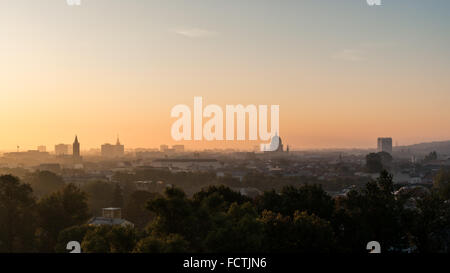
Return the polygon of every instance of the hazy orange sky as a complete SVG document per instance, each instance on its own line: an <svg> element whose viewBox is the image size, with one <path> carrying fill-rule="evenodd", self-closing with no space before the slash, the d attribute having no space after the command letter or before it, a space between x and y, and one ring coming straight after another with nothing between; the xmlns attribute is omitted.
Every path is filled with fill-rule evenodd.
<svg viewBox="0 0 450 273"><path fill-rule="evenodd" d="M170 109L177 104L193 105L193 96L202 96L205 104L247 104L280 105L280 129L284 142L296 149L347 147L375 147L377 136L390 136L401 145L437 140L450 140L450 16L450 1L443 0L427 1L384 1L381 7L369 7L364 0L334 1L249 1L245 0L209 1L157 1L83 0L80 7L69 7L64 0L0 0L0 150L35 149L37 145L46 145L50 152L57 143L71 143L77 133L83 149L98 148L105 142L114 142L118 133L126 148L157 147L161 144L179 144L171 139L170 128L175 119L170 117ZM216 142L212 143L184 142L189 147L241 147L240 143Z"/></svg>

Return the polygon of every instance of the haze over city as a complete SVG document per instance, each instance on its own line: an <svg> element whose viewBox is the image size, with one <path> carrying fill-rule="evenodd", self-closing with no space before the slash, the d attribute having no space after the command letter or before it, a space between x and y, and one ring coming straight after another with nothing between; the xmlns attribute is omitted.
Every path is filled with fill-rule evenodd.
<svg viewBox="0 0 450 273"><path fill-rule="evenodd" d="M0 95L0 150L14 151L18 145L22 150L33 149L38 145L54 146L59 143L71 143L76 133L81 137L82 149L97 148L105 142L114 142L118 133L127 148L157 147L161 144L184 144L188 148L248 148L259 143L223 142L174 142L169 134L174 119L170 117L170 109L179 103L192 106L194 96L202 95L206 104L280 105L280 128L284 141L294 149L329 148L374 148L377 136L390 136L401 145L450 139L450 113L448 109L450 81L450 38L446 33L450 25L447 19L448 1L434 1L432 6L426 1L383 1L383 8L369 6L362 0L342 1L284 1L281 5L275 1L259 1L255 3L236 1L150 1L85 0L80 7L70 7L63 1L2 1L0 5Z"/></svg>
<svg viewBox="0 0 450 273"><path fill-rule="evenodd" d="M13 269L22 264L45 264L46 270L59 262L83 272L93 267L81 263L90 253L115 254L94 256L102 272L108 264L116 269L118 264L150 270L161 268L169 272L203 272L240 271L289 272L284 268L322 270L323 266L351 268L356 260L381 272L395 264L406 272L405 264L415 268L422 254L450 252L450 1L444 0L132 0L0 0L0 262L10 261ZM438 267L436 258L423 264L428 268ZM393 253L386 266L380 261ZM327 254L314 260L310 254ZM342 255L356 254L343 262ZM448 265L448 257L441 255L443 264Z"/></svg>

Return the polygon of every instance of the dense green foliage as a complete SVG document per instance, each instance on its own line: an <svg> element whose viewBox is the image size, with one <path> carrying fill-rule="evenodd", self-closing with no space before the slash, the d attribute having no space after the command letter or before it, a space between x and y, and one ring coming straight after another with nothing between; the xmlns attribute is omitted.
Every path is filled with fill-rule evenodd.
<svg viewBox="0 0 450 273"><path fill-rule="evenodd" d="M396 194L391 174L383 170L377 180L368 182L362 189L355 189L342 196L332 198L318 185L285 186L278 190L270 190L255 198L244 196L224 185L213 185L206 187L190 196L178 187L167 187L162 194L135 190L123 180L120 185L101 182L92 182L80 189L70 184L37 199L29 185L21 183L19 179L10 175L0 176L0 252L66 252L66 244L70 241L80 241L83 252L140 252L163 253L186 252L200 253L247 252L314 252L327 253L366 252L365 245L372 240L380 241L384 252L412 251L417 252L448 252L450 244L450 207L448 192L448 172L442 172L437 176L432 191L424 192L412 190ZM123 204L123 216L136 226L90 226L85 224L93 211L102 207Z"/></svg>
<svg viewBox="0 0 450 273"><path fill-rule="evenodd" d="M36 197L40 198L49 194L64 187L64 183L62 177L59 176L51 172L47 171L37 171L26 175L25 179L24 179L26 183L30 184Z"/></svg>

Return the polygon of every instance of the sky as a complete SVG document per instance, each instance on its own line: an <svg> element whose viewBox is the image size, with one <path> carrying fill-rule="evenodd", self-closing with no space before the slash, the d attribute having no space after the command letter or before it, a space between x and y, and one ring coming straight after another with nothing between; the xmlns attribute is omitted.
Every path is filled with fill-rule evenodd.
<svg viewBox="0 0 450 273"><path fill-rule="evenodd" d="M37 145L46 145L49 151L58 143L72 143L75 135L80 139L82 149L97 148L105 142L114 143L118 134L126 148L157 147L161 144L184 144L189 148L209 148L248 147L256 143L188 141L178 143L172 139L170 131L175 119L170 116L171 108L179 104L193 105L194 96L202 96L204 105L215 104L224 107L228 104L280 105L280 136L293 149L338 148L375 148L377 136L390 136L400 145L431 141L450 140L450 16L450 0L382 0L382 6L368 6L365 0L285 0L281 1L243 0L81 0L81 6L68 6L65 0L0 0L0 150L35 149Z"/></svg>

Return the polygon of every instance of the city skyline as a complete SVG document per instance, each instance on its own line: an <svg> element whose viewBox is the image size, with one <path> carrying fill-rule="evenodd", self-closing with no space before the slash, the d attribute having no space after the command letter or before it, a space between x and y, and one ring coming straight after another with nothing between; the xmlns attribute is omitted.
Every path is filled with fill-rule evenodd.
<svg viewBox="0 0 450 273"><path fill-rule="evenodd" d="M25 150L34 149L39 145L50 147L70 139L76 134L83 136L82 149L98 148L118 132L129 148L156 147L164 143L169 145L182 144L193 149L214 148L236 148L249 149L261 142L176 142L171 139L170 128L175 119L170 117L170 109L177 104L192 105L193 96L204 96L205 104L280 105L280 133L292 149L345 148L375 148L377 136L391 136L400 146L424 142L450 140L450 114L448 104L450 97L450 51L449 24L446 11L450 8L450 2L443 0L433 1L433 5L416 0L406 1L384 1L381 7L368 6L364 0L340 1L287 1L281 5L272 1L181 1L123 1L111 0L83 1L82 6L70 7L63 1L42 1L18 0L0 2L0 64L0 151L14 151L18 145Z"/></svg>
<svg viewBox="0 0 450 273"><path fill-rule="evenodd" d="M161 267L168 271L272 271L307 268L308 252L337 257L337 261L324 264L350 266L339 255L371 256L377 254L409 256L416 262L420 256L450 252L450 0L441 0L99 0L0 0L0 255L21 260L37 255L38 265L52 252L62 258L64 253L84 253L83 257L101 252L97 264L111 264L108 253L115 253L113 259L138 255L150 270ZM313 261L316 270L325 262Z"/></svg>
<svg viewBox="0 0 450 273"><path fill-rule="evenodd" d="M108 157L117 157L117 155L112 155L118 152L120 156L127 152L142 150L149 150L165 152L164 150L172 151L188 151L217 150L256 151L261 152L258 145L254 145L253 147L247 146L222 147L202 148L196 148L195 144L192 147L176 142L170 145L166 143L162 143L155 147L131 147L122 143L118 136L115 145L105 141L100 145L96 147L88 147L84 148L80 142L78 142L78 135L75 135L75 142L74 144L70 144L60 143L48 146L46 145L34 145L29 148L20 149L24 147L17 145L14 150L0 150L0 152L20 152L35 151L44 152L60 155L71 155L71 152L75 143L78 143L79 147L79 151L87 153L97 152L103 156ZM303 151L326 150L365 150L386 151L391 154L392 148L431 143L450 142L450 140L440 141L421 142L404 145L399 145L399 141L395 141L390 137L379 137L373 139L375 144L370 147L340 147L318 148L291 148L290 144L286 145L288 151ZM283 144L281 146L281 150L285 150ZM268 144L273 145L273 139ZM50 149L47 147L52 147L55 149Z"/></svg>

